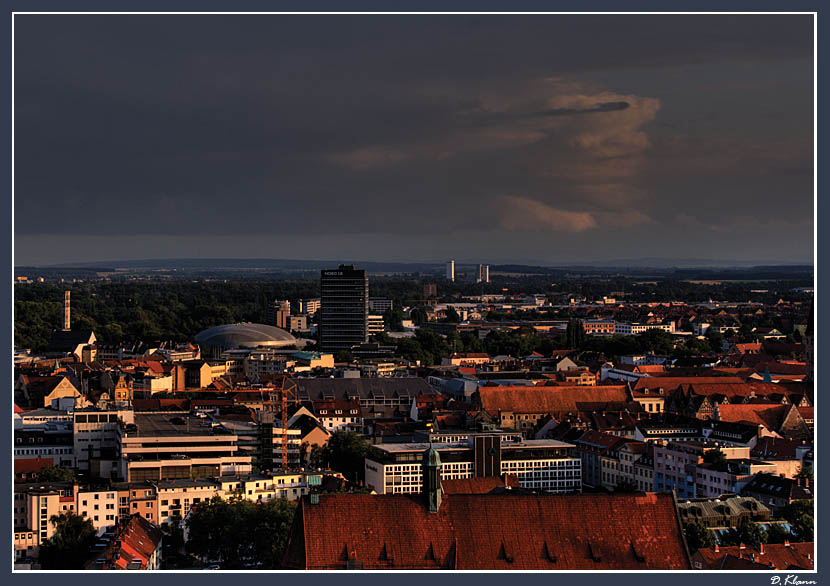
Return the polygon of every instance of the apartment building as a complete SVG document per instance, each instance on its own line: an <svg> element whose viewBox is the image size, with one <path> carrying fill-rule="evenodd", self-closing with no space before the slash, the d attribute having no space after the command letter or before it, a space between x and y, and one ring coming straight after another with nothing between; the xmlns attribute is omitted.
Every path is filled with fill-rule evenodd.
<svg viewBox="0 0 830 586"><path fill-rule="evenodd" d="M606 320L597 319L597 320L586 319L582 321L582 326L586 335L603 336L614 335L616 333L616 322L610 319Z"/></svg>
<svg viewBox="0 0 830 586"><path fill-rule="evenodd" d="M237 443L239 437L206 419L193 416L186 412L165 412L161 413L140 413L135 415L135 424L125 427L121 437L121 451L128 481L133 481L212 477L224 474L246 473L251 471L251 457L240 453Z"/></svg>
<svg viewBox="0 0 830 586"><path fill-rule="evenodd" d="M82 489L77 492L76 503L76 508L77 514L90 520L97 531L115 526L118 520L118 505L119 503L117 490L89 489Z"/></svg>
<svg viewBox="0 0 830 586"><path fill-rule="evenodd" d="M158 511L156 525L163 525L169 524L177 520L185 519L193 506L201 502L208 501L215 496L222 496L221 484L216 479L181 479L163 480L151 483L155 490Z"/></svg>
<svg viewBox="0 0 830 586"><path fill-rule="evenodd" d="M763 465L757 461L749 461L749 447L725 446L716 442L696 441L669 442L654 442L655 490L675 490L679 498L688 498L718 496L726 492L737 492L736 487L744 485L752 474L751 470L774 469L774 465L769 464ZM722 452L726 458L728 466L719 471L714 467L704 463L704 454L713 450Z"/></svg>
<svg viewBox="0 0 830 586"><path fill-rule="evenodd" d="M620 335L638 335L650 329L659 329L669 333L674 333L675 329L675 323L671 322L667 324L646 324L634 322L615 322L615 334Z"/></svg>
<svg viewBox="0 0 830 586"><path fill-rule="evenodd" d="M132 410L103 410L92 408L74 411L73 440L76 465L79 472L88 474L91 478L112 479L123 479L125 474L121 458L121 430L123 425L133 424L134 414Z"/></svg>

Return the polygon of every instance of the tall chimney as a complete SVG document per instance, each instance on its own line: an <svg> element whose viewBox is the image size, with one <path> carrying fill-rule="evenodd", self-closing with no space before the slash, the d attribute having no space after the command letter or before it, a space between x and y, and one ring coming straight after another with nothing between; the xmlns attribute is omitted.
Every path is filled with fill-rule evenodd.
<svg viewBox="0 0 830 586"><path fill-rule="evenodd" d="M70 290L65 291L64 300L63 331L70 331Z"/></svg>

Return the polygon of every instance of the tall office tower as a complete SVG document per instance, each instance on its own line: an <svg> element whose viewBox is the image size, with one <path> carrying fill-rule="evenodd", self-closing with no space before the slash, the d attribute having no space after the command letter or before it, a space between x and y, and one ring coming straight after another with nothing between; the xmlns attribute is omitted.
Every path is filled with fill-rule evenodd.
<svg viewBox="0 0 830 586"><path fill-rule="evenodd" d="M455 260L451 260L446 263L446 279L454 282L455 278Z"/></svg>
<svg viewBox="0 0 830 586"><path fill-rule="evenodd" d="M484 265L483 279L485 283L489 283L490 281L489 269L489 265Z"/></svg>
<svg viewBox="0 0 830 586"><path fill-rule="evenodd" d="M478 266L477 272L476 283L480 283L480 282L484 281L484 266L486 265L480 264Z"/></svg>
<svg viewBox="0 0 830 586"><path fill-rule="evenodd" d="M272 305L268 307L267 322L270 326L272 324L283 329L287 329L288 324L291 313L290 302L289 300L279 301L280 300L275 300Z"/></svg>
<svg viewBox="0 0 830 586"><path fill-rule="evenodd" d="M342 265L336 270L321 270L321 304L319 318L320 348L326 352L335 352L339 350L348 350L354 345L365 343L368 338L368 303L369 295L368 276L366 270L358 270L352 265Z"/></svg>

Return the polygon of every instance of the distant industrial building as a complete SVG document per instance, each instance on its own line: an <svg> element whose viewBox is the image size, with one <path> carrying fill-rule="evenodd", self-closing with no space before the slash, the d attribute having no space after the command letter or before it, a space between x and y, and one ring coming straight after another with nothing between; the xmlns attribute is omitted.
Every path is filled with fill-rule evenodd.
<svg viewBox="0 0 830 586"><path fill-rule="evenodd" d="M320 346L323 351L332 352L349 349L353 346L366 342L368 338L369 295L368 276L366 271L357 269L352 265L341 265L337 270L321 270L321 302L319 324Z"/></svg>
<svg viewBox="0 0 830 586"><path fill-rule="evenodd" d="M451 260L446 263L446 279L454 282L455 278L455 260Z"/></svg>
<svg viewBox="0 0 830 586"><path fill-rule="evenodd" d="M478 266L476 282L479 283L481 282L488 283L490 282L489 271L489 265L479 264Z"/></svg>

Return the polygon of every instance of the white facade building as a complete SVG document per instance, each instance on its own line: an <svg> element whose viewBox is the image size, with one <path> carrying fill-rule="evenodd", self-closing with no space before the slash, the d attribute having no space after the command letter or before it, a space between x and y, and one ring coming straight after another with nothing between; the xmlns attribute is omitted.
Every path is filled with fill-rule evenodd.
<svg viewBox="0 0 830 586"><path fill-rule="evenodd" d="M496 464L489 475L511 474L517 476L521 487L553 493L581 492L581 460L568 454L573 445L553 440L527 440L516 442L502 442L499 448L499 437L486 451L489 462L483 462L482 457L473 447L474 435L467 442L440 444L431 444L438 452L441 458L442 479L449 480L471 478L479 475L476 468ZM365 460L365 483L380 494L420 493L422 489L423 476L422 463L423 454L431 445L427 443L409 443L405 444L382 444L374 446Z"/></svg>
<svg viewBox="0 0 830 586"><path fill-rule="evenodd" d="M673 321L668 324L644 324L633 322L616 322L615 329L615 334L626 335L636 335L644 332L650 329L659 329L671 333L675 333L675 326Z"/></svg>

